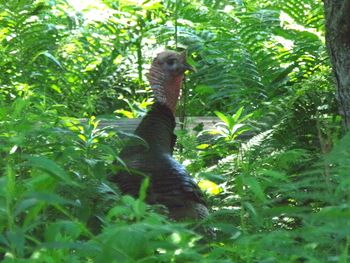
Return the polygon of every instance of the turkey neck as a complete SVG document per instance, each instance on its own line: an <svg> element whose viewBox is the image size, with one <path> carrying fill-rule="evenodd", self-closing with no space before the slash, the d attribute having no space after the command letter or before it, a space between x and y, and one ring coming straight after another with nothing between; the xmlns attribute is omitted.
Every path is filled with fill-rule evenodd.
<svg viewBox="0 0 350 263"><path fill-rule="evenodd" d="M162 69L157 66L152 66L150 71L149 78L152 89L154 93L155 99L162 104L166 105L171 111L175 116L176 105L178 100L183 79L183 74L175 76L168 74L163 72Z"/></svg>
<svg viewBox="0 0 350 263"><path fill-rule="evenodd" d="M175 127L175 119L173 113L168 106L158 101L153 104L151 109L142 120L135 132L136 136L137 135L147 142L150 152L168 154L172 154L176 138L173 132Z"/></svg>

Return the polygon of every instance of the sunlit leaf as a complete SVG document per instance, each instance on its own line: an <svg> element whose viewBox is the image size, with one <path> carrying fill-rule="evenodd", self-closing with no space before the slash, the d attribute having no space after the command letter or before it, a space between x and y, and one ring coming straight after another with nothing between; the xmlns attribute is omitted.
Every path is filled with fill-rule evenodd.
<svg viewBox="0 0 350 263"><path fill-rule="evenodd" d="M223 113L218 111L214 111L214 112L224 123L228 125L229 123L229 117L224 114Z"/></svg>
<svg viewBox="0 0 350 263"><path fill-rule="evenodd" d="M217 195L222 192L222 188L220 186L213 182L208 180L202 180L198 182L198 185L202 190L207 192L213 195Z"/></svg>
<svg viewBox="0 0 350 263"><path fill-rule="evenodd" d="M196 147L196 148L200 150L203 150L209 147L211 145L207 144L201 144Z"/></svg>

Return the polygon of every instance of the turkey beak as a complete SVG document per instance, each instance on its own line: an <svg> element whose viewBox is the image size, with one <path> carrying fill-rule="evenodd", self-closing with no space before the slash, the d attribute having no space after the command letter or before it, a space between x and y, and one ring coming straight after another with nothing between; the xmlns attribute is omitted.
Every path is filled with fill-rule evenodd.
<svg viewBox="0 0 350 263"><path fill-rule="evenodd" d="M186 70L193 72L197 72L195 68L190 65L189 65L187 62L183 64L183 67L184 71L188 71Z"/></svg>

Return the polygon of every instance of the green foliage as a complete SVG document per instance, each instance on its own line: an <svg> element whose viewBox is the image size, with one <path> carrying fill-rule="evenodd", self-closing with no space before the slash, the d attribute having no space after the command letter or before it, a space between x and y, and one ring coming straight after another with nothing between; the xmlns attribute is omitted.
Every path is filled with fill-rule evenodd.
<svg viewBox="0 0 350 263"><path fill-rule="evenodd" d="M323 5L321 1L254 1L183 0L167 1L103 0L88 4L62 0L16 0L0 2L0 258L5 262L127 262L349 262L349 201L350 134L340 137L340 123L324 43ZM117 187L108 180L108 175L127 168L118 155L125 142L125 134L111 127L100 127L100 117L137 117L143 114L152 101L145 77L147 66L159 48L188 49L190 64L196 67L197 72L187 76L180 110L187 115L216 115L220 120L213 135L197 127L194 131L179 130L176 155L205 191L212 212L209 218L200 222L173 222L166 218L161 207L151 207L144 203L148 181L142 184L139 199L121 195ZM201 229L210 228L216 232L216 239L207 238Z"/></svg>
<svg viewBox="0 0 350 263"><path fill-rule="evenodd" d="M241 123L253 115L249 114L241 118L240 118L244 108L242 106L236 113L231 116L227 116L221 112L215 111L215 114L219 117L222 122L217 124L217 129L213 132L217 132L220 136L220 138L224 138L225 140L229 142L234 140L241 134L242 134L250 129L247 128L243 129L245 125Z"/></svg>

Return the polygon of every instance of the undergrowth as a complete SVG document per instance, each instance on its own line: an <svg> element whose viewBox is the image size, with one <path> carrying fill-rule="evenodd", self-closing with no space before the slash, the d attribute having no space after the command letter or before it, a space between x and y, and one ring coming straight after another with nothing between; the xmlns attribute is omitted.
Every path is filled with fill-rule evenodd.
<svg viewBox="0 0 350 263"><path fill-rule="evenodd" d="M0 1L0 256L2 262L288 262L349 262L350 224L349 201L350 135L342 132L323 40L324 31L321 1L206 1L101 1L103 8L97 6L78 11L65 1L22 1ZM116 127L100 126L99 119L142 116L152 99L144 76L156 47L173 48L177 46L189 50L189 61L198 71L187 77L180 114L218 116L216 126L206 131L200 125L193 130L177 130L178 139L175 156L196 180L205 193L211 212L206 220L199 222L172 222L158 208L144 204L148 181L144 181L138 199L123 195L107 177L126 167L118 155L127 139L137 140ZM215 238L206 236L202 229L211 228L216 234ZM103 15L92 18L87 15L92 10L100 10Z"/></svg>

